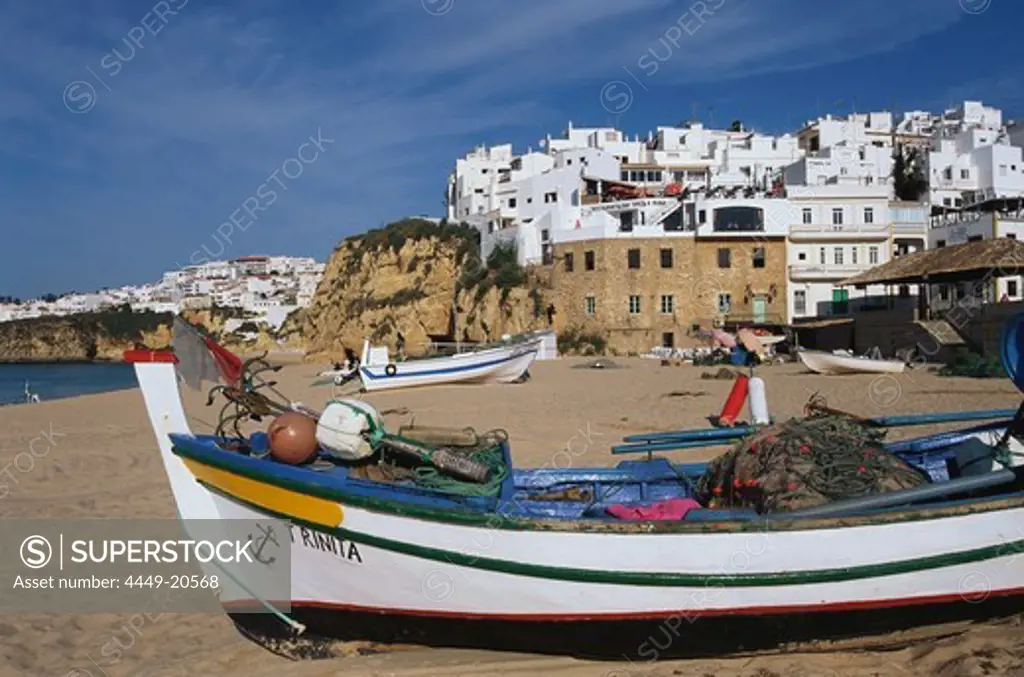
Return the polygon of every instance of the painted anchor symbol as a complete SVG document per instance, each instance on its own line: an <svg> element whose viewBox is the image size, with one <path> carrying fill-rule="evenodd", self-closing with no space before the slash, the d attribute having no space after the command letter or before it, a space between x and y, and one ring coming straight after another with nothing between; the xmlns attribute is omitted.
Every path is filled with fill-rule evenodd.
<svg viewBox="0 0 1024 677"><path fill-rule="evenodd" d="M263 552L269 541L276 546L280 547L274 530L273 525L268 525L265 530L260 524L256 524L257 528L263 536L259 540L256 548L253 554L257 561L268 566L274 563L278 559L274 556L263 557ZM252 534L249 534L249 541L252 542L255 540Z"/></svg>

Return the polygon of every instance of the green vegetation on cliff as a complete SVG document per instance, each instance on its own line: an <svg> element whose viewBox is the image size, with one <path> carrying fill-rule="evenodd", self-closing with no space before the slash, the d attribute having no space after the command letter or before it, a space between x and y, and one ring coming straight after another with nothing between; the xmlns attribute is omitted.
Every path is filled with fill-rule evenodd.
<svg viewBox="0 0 1024 677"><path fill-rule="evenodd" d="M456 224L443 220L439 223L424 219L408 218L387 224L381 228L371 230L361 235L349 236L343 243L354 247L350 264L353 268L357 268L363 255L375 253L387 249L398 252L408 240L420 240L434 238L444 243L456 242L456 263L461 264L474 255L478 258L479 244L479 232L464 222ZM414 269L416 263L410 263Z"/></svg>
<svg viewBox="0 0 1024 677"><path fill-rule="evenodd" d="M81 331L91 335L103 334L114 340L141 340L143 332L150 333L157 331L162 325L168 326L172 320L171 313L159 313L150 311L134 312L127 303L119 306L108 309L63 316L50 316L0 323L0 338L9 337L16 333L27 331L38 338L45 340L46 335L59 326Z"/></svg>

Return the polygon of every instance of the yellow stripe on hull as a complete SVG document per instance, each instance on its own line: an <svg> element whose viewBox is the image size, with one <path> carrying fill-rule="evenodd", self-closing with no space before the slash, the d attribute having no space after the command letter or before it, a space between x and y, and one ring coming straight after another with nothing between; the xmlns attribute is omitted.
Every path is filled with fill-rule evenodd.
<svg viewBox="0 0 1024 677"><path fill-rule="evenodd" d="M196 478L204 483L221 491L226 494L277 513L315 524L336 528L343 520L343 507L334 502L263 483L219 469L211 467L190 459L182 459Z"/></svg>

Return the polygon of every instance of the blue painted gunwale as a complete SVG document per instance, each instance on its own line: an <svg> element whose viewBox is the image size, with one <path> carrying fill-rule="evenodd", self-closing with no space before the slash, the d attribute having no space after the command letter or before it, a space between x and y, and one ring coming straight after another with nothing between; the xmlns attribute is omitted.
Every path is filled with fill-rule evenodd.
<svg viewBox="0 0 1024 677"><path fill-rule="evenodd" d="M604 515L604 506L619 502L640 506L660 500L691 495L692 484L706 469L705 463L675 464L662 457L639 461L622 461L616 468L542 469L514 469L505 480L498 497L464 497L409 485L383 484L350 476L343 465L325 472L278 463L221 449L214 437L171 434L176 454L247 476L262 476L273 483L277 481L297 490L342 502L348 497L443 511L457 514L494 515L510 519L542 520L547 519L574 520L584 519L591 523L620 521ZM636 491L628 496L616 493L597 501L525 501L521 492L533 489L556 490L560 487L592 484L598 497L601 488ZM932 453L920 447L953 444L970 431L954 431L895 443L904 456L947 458L949 453ZM721 510L702 509L689 512L685 522L740 522L765 521L752 510ZM975 503L993 499L989 497L930 503L928 509ZM512 464L508 444L503 442L502 450L507 463ZM1024 491L999 495L1000 499L1022 496ZM987 424L971 431L994 429L999 424ZM895 512L901 509L883 509L870 514Z"/></svg>

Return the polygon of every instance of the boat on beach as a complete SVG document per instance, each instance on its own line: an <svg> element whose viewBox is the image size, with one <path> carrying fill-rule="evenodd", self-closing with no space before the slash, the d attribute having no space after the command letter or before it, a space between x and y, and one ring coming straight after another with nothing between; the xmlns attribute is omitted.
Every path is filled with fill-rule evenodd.
<svg viewBox="0 0 1024 677"><path fill-rule="evenodd" d="M809 370L821 374L844 374L867 373L885 374L902 373L906 367L905 361L893 359L880 359L863 356L855 356L847 354L840 354L814 350L800 349L796 351L799 359Z"/></svg>
<svg viewBox="0 0 1024 677"><path fill-rule="evenodd" d="M775 632L798 627L810 637L824 636L830 622L850 620L856 630L865 619L905 619L910 625L925 625L950 616L1021 611L1024 570L1018 562L1024 543L1018 527L1024 517L1024 448L1020 416L887 445L885 449L920 476L916 487L840 500L788 513L762 514L752 509L695 504L708 464L680 464L661 457L624 461L611 468L516 468L506 437L481 435L472 448L436 447L426 453L460 456L463 463L487 465L483 482L448 473L374 474L366 463L346 463L320 449L311 463L294 465L274 460L265 435L219 436L192 433L179 396L174 353L131 350L125 357L133 363L180 516L184 520L286 519L292 522L290 624L325 635L347 637L366 632L350 619L386 620L403 628L486 627L492 647L504 643L504 630L529 628L535 636L571 636L599 653L603 629L651 621L672 627L681 647L699 653L710 648L694 638L721 619ZM373 452L384 459L389 449L416 444L373 427ZM678 516L623 518L622 513L642 513L666 502L686 502L687 510ZM748 649L758 643L752 635L733 637L718 633L715 641L731 639ZM226 607L254 600L221 598Z"/></svg>
<svg viewBox="0 0 1024 677"><path fill-rule="evenodd" d="M401 388L459 383L484 384L510 383L520 380L537 358L543 339L539 336L528 335L519 339L513 339L496 346L472 350L439 357L429 357L395 360L386 346L374 347L365 340L361 358L356 371L362 383L363 389L368 392Z"/></svg>

